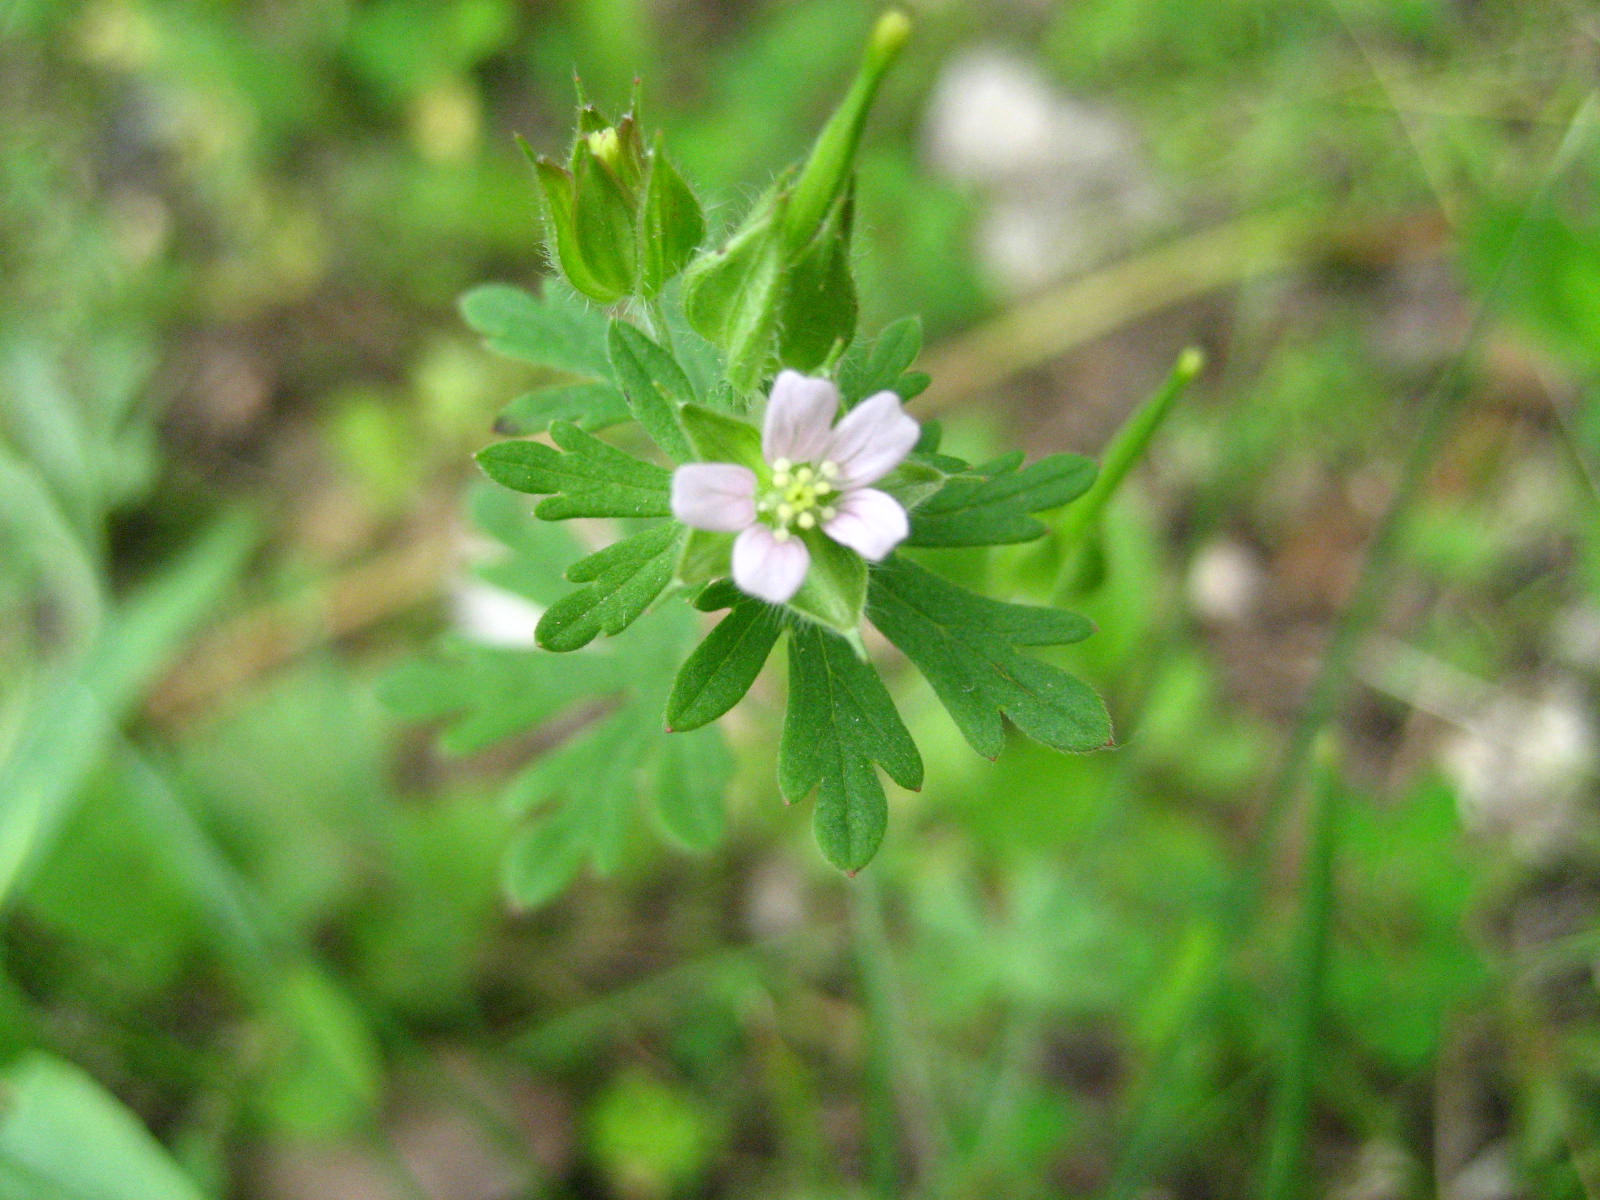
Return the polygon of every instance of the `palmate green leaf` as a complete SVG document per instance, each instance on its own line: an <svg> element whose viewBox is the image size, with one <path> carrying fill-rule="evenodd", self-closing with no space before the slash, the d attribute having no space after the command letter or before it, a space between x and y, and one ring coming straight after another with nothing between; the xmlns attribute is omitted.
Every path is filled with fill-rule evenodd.
<svg viewBox="0 0 1600 1200"><path fill-rule="evenodd" d="M494 425L495 432L508 437L522 437L544 432L555 421L568 421L587 431L597 431L620 423L632 417L621 390L608 383L585 382L545 388L524 394L511 401L499 414Z"/></svg>
<svg viewBox="0 0 1600 1200"><path fill-rule="evenodd" d="M1112 738L1109 717L1099 697L1084 683L1060 669L1016 652L1015 646L1066 644L1086 638L1092 627L1084 618L1063 611L1007 604L972 593L899 556L892 556L873 572L867 610L870 621L921 669L970 745L984 757L996 758L1004 746L1003 714L1026 734L1057 750L1083 752L1106 747Z"/></svg>
<svg viewBox="0 0 1600 1200"><path fill-rule="evenodd" d="M456 638L447 639L433 656L409 661L388 673L379 685L379 697L386 706L404 719L419 721L449 720L438 740L447 754L470 754L550 720L565 709L588 698L611 694L627 685L627 672L613 656L583 656L559 662L526 650L483 645Z"/></svg>
<svg viewBox="0 0 1600 1200"><path fill-rule="evenodd" d="M675 731L697 729L727 712L749 691L783 628L782 609L757 600L745 598L735 602L730 612L706 637L680 668L670 693L666 713L668 728Z"/></svg>
<svg viewBox="0 0 1600 1200"><path fill-rule="evenodd" d="M603 312L547 283L540 295L506 284L491 283L474 288L462 296L459 306L467 323L483 337L489 348L505 356L591 380L610 380L611 372L607 349L608 322Z"/></svg>
<svg viewBox="0 0 1600 1200"><path fill-rule="evenodd" d="M625 538L576 562L566 573L569 581L588 585L566 595L548 608L537 624L536 637L540 647L562 653L582 648L600 634L615 635L633 623L660 594L672 578L684 535L683 527L668 523Z"/></svg>
<svg viewBox="0 0 1600 1200"><path fill-rule="evenodd" d="M1029 515L1065 505L1090 489L1097 470L1092 460L1073 454L1055 454L1018 470L1023 456L1019 453L971 471L985 478L954 477L915 510L906 545L932 547L980 546L1029 541L1046 533L1046 527Z"/></svg>
<svg viewBox="0 0 1600 1200"><path fill-rule="evenodd" d="M520 907L531 908L555 896L587 861L602 874L617 868L626 849L639 796L651 797L668 835L692 848L704 848L719 838L723 826L722 799L733 765L718 728L664 734L659 713L672 671L697 629L688 610L670 609L626 635L622 650L607 655L626 676L619 690L625 701L606 718L583 729L555 750L545 753L511 783L504 798L510 811L529 815L507 851L504 880L509 895ZM529 669L550 669L550 662L535 659ZM588 693L583 699L606 699L606 693ZM562 661L576 665L590 656Z"/></svg>
<svg viewBox="0 0 1600 1200"><path fill-rule="evenodd" d="M779 786L787 801L798 802L816 788L818 796L813 825L819 846L830 862L845 871L857 871L871 860L881 841L887 822L886 797L873 765L876 761L901 787L920 788L924 772L919 753L874 668L857 657L848 642L814 625L802 624L792 632L789 651L790 695L779 750Z"/></svg>
<svg viewBox="0 0 1600 1200"><path fill-rule="evenodd" d="M545 521L580 517L670 517L670 473L662 467L639 460L593 437L569 422L554 422L549 433L559 449L538 442L512 441L493 444L478 454L477 461L489 477L512 490L550 497L540 502L534 512Z"/></svg>
<svg viewBox="0 0 1600 1200"><path fill-rule="evenodd" d="M593 306L549 282L539 295L505 284L485 284L463 295L460 304L464 318L494 352L558 372L567 377L517 397L500 412L494 425L497 432L507 436L525 436L543 432L556 420L566 420L593 431L627 420L630 414L622 393L614 383L607 348L607 318Z"/></svg>
<svg viewBox="0 0 1600 1200"><path fill-rule="evenodd" d="M699 620L687 606L670 605L583 654L556 656L542 649L484 646L453 635L432 658L406 664L381 681L380 697L411 720L448 720L440 741L447 753L469 753L560 720L566 714L602 713L579 723L563 743L544 751L506 786L505 806L522 820L513 834L502 867L504 883L514 902L527 909L553 897L588 863L603 871L620 862L641 798L653 805L670 838L699 849L721 836L723 795L733 767L719 728L667 735L661 715L674 674L700 634ZM474 498L473 517L508 552L480 572L538 604L550 604L565 584L551 565L574 557L574 542L564 528L535 519L512 493L484 484ZM674 562L679 528L669 523L574 563L566 579L593 585L613 573L642 575ZM587 620L619 601L602 595Z"/></svg>
<svg viewBox="0 0 1600 1200"><path fill-rule="evenodd" d="M628 408L657 446L674 461L685 462L693 456L678 415L678 409L695 399L690 381L672 355L631 324L613 320L608 337L609 355Z"/></svg>

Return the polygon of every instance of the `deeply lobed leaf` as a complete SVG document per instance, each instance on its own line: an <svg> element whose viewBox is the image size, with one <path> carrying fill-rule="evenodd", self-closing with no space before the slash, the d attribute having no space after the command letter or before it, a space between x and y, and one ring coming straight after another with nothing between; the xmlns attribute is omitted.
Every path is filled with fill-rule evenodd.
<svg viewBox="0 0 1600 1200"><path fill-rule="evenodd" d="M743 597L697 647L680 669L669 697L666 713L668 727L675 731L696 729L725 714L747 693L765 663L783 627L782 609L759 601Z"/></svg>
<svg viewBox="0 0 1600 1200"><path fill-rule="evenodd" d="M789 647L790 695L779 750L779 785L784 798L793 803L818 790L814 827L818 844L829 861L843 870L857 871L871 860L881 842L887 820L886 797L872 763L877 762L901 787L920 788L923 776L922 760L875 669L858 658L847 641L809 623L794 630Z"/></svg>
<svg viewBox="0 0 1600 1200"><path fill-rule="evenodd" d="M570 581L587 585L563 597L545 611L536 628L537 642L548 651L565 652L579 649L601 634L612 636L624 630L649 607L671 580L683 537L682 527L668 523L625 538L575 563L566 573Z"/></svg>
<svg viewBox="0 0 1600 1200"><path fill-rule="evenodd" d="M857 343L840 364L838 383L846 403L851 405L883 389L896 391L906 400L914 393L901 390L900 383L920 352L922 344L922 329L919 317L909 316L892 322L869 344Z"/></svg>
<svg viewBox="0 0 1600 1200"><path fill-rule="evenodd" d="M988 758L997 757L1004 745L1003 715L1035 739L1057 750L1082 752L1105 747L1111 740L1110 720L1103 703L1091 688L1063 670L1018 653L1013 646L1059 644L1079 640L1090 632L1089 622L1070 613L1003 603L968 592L902 557L894 555L873 571L867 609L870 620L923 672L972 748Z"/></svg>
<svg viewBox="0 0 1600 1200"><path fill-rule="evenodd" d="M915 511L907 545L934 547L981 546L1029 541L1042 535L1047 527L1029 515L1065 505L1090 489L1097 470L1092 460L1073 454L1054 454L1019 470L1021 453L976 470L988 478L954 477Z"/></svg>
<svg viewBox="0 0 1600 1200"><path fill-rule="evenodd" d="M695 399L693 388L681 367L669 353L630 323L613 320L608 337L609 356L629 410L659 448L675 461L684 462L693 457L678 415L679 408Z"/></svg>
<svg viewBox="0 0 1600 1200"><path fill-rule="evenodd" d="M510 441L493 444L478 454L477 462L493 480L515 491L549 496L536 507L535 514L548 521L579 517L670 517L670 473L661 467L638 459L603 442L567 421L553 423L550 433L557 447L529 441Z"/></svg>

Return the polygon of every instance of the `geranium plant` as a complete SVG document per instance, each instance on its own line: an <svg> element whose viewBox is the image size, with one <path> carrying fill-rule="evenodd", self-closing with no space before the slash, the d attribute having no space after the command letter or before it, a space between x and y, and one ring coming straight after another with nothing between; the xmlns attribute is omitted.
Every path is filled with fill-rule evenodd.
<svg viewBox="0 0 1600 1200"><path fill-rule="evenodd" d="M781 639L788 644L788 704L778 754L778 791L791 803L816 795L814 829L825 857L847 872L863 868L882 842L888 806L877 768L906 789L922 785L923 762L868 652L863 628L872 625L924 674L972 748L991 759L1003 748L1004 720L1058 751L1094 751L1112 738L1106 708L1086 684L1025 650L1079 641L1091 626L1070 612L992 600L938 576L915 556L920 548L992 546L1030 541L1047 531L1035 515L1077 500L1096 479L1090 460L1062 453L1025 465L1020 453L976 465L941 452L938 424L915 419L915 400L930 380L913 369L922 335L912 316L861 342L851 260L856 148L875 89L909 34L907 18L893 11L878 20L854 82L805 161L781 173L732 232L706 245L703 209L656 137L646 143L634 111L614 122L582 99L566 165L533 155L552 263L561 277L536 294L494 284L468 294L463 311L493 349L557 372L557 379L512 402L497 427L512 436L481 451L479 465L502 488L539 497L528 527L498 499L482 501L479 512L514 552L490 571L544 606L533 652L456 645L447 660L410 669L390 690L416 713L463 712L448 738L468 749L596 694L626 697L606 720L535 763L511 787L520 808L545 803L509 856L512 893L530 904L558 890L586 858L603 868L616 860L639 779L679 839L702 845L718 833L727 757L713 724L747 693ZM565 566L571 589L557 596L543 564L572 545L540 529L578 517L610 522L616 538ZM618 653L596 652L590 643L622 634L648 613L659 630ZM698 623L655 612L685 601L696 611L726 613L691 649ZM590 648L561 669L550 656Z"/></svg>

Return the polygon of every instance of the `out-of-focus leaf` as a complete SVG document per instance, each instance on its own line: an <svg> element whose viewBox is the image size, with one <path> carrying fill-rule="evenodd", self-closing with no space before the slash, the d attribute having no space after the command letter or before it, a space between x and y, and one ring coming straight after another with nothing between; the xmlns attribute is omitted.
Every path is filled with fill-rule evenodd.
<svg viewBox="0 0 1600 1200"><path fill-rule="evenodd" d="M611 373L607 349L607 320L601 311L547 283L540 296L508 284L484 284L466 293L460 301L461 311L468 324L482 335L490 348L503 355L592 380L610 380Z"/></svg>
<svg viewBox="0 0 1600 1200"><path fill-rule="evenodd" d="M79 1067L48 1055L33 1054L12 1065L3 1075L3 1101L0 1105L0 1200L202 1200L203 1193L128 1109Z"/></svg>
<svg viewBox="0 0 1600 1200"><path fill-rule="evenodd" d="M11 751L0 765L0 897L2 905L24 877L31 861L46 849L67 816L85 778L101 759L108 739L192 627L209 612L224 589L237 577L255 537L251 524L234 518L215 525L185 556L106 617L99 636L73 672L45 692L27 714Z"/></svg>

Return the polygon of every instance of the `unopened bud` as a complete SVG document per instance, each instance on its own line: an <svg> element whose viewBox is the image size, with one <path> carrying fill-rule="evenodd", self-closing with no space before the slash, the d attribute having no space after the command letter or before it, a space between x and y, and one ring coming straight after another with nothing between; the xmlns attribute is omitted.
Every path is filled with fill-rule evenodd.
<svg viewBox="0 0 1600 1200"><path fill-rule="evenodd" d="M616 303L630 295L651 296L689 260L705 230L699 202L662 153L660 138L647 153L633 110L613 125L599 109L583 101L581 86L576 135L566 168L543 158L534 161L545 194L548 229L562 273L576 289L602 304Z"/></svg>
<svg viewBox="0 0 1600 1200"><path fill-rule="evenodd" d="M811 239L846 188L866 116L881 80L909 37L912 23L902 10L890 10L880 17L869 40L855 78L843 101L822 130L797 180L784 222L784 232L791 246L800 246Z"/></svg>
<svg viewBox="0 0 1600 1200"><path fill-rule="evenodd" d="M617 130L613 127L608 127L602 130L588 134L586 138L590 151L595 158L614 171L618 170L620 165L621 143Z"/></svg>

